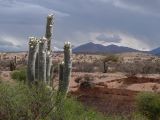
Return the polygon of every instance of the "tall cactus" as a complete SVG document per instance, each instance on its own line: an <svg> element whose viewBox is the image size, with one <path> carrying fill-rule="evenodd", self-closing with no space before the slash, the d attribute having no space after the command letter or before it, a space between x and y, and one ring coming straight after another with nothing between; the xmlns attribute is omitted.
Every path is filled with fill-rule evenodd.
<svg viewBox="0 0 160 120"><path fill-rule="evenodd" d="M28 63L28 67L27 72L28 78L27 76L29 83L30 83L37 80L42 81L48 84L48 85L51 84L52 86L51 78L53 78L53 71L54 69L52 63L51 43L52 30L53 20L53 15L49 15L47 18L46 32L45 37L44 37L39 40L33 37L30 38L29 45L29 50ZM67 92L68 92L69 83L71 75L72 63L71 56L72 52L71 49L71 45L68 41L64 46L64 61L60 64L59 69L59 93L63 93L63 97L65 97Z"/></svg>
<svg viewBox="0 0 160 120"><path fill-rule="evenodd" d="M66 44L65 42L64 49L64 63L61 63L59 67L59 92L61 92L65 97L68 91L71 74L72 66L72 59L71 57L72 53L71 49L71 45L68 41Z"/></svg>
<svg viewBox="0 0 160 120"><path fill-rule="evenodd" d="M51 76L50 78L51 74L51 70L52 62L52 58L51 43L52 36L53 24L53 15L51 14L52 15L48 15L47 19L46 30L45 36L47 40L47 50L46 65L46 79L48 84L52 84L50 83L51 81Z"/></svg>
<svg viewBox="0 0 160 120"><path fill-rule="evenodd" d="M32 37L28 38L30 39L29 42L29 51L28 60L27 73L27 77L29 84L34 81L35 81L35 63L36 57L38 50L38 40L36 38Z"/></svg>
<svg viewBox="0 0 160 120"><path fill-rule="evenodd" d="M47 42L46 37L45 39L44 37L40 39L39 44L39 52L38 53L39 57L38 55L39 64L38 71L39 69L38 73L39 77L38 76L39 81L43 81L46 82L46 48Z"/></svg>

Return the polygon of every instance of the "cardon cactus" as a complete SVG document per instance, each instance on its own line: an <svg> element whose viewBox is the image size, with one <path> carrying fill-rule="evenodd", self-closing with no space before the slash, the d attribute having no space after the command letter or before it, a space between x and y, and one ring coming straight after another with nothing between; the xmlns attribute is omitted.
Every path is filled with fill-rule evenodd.
<svg viewBox="0 0 160 120"><path fill-rule="evenodd" d="M71 49L71 45L68 41L66 44L65 42L64 49L64 62L61 63L59 67L59 92L61 92L65 97L67 92L68 92L70 77L71 77L72 63L72 59L71 57L72 53Z"/></svg>
<svg viewBox="0 0 160 120"><path fill-rule="evenodd" d="M34 37L30 37L29 40L30 38L29 43L29 51L28 60L27 73L27 77L29 84L34 81L35 81L35 66L36 56L38 51L39 43L38 45L38 40Z"/></svg>
<svg viewBox="0 0 160 120"><path fill-rule="evenodd" d="M43 37L44 38L40 39L39 44L39 49L38 56L39 64L38 71L39 69L38 73L39 77L38 76L39 81L43 81L46 82L46 51L47 39Z"/></svg>
<svg viewBox="0 0 160 120"><path fill-rule="evenodd" d="M47 83L47 85L53 85L52 81L51 83L51 78L53 78L53 71L54 69L52 63L51 43L52 30L53 20L53 15L49 15L47 18L46 32L45 37L44 37L39 40L33 37L30 38L29 47L28 67L27 73L28 77L28 82L30 83L37 80L40 81ZM71 49L71 45L68 41L64 46L64 61L60 64L59 69L60 73L59 74L59 93L63 93L64 96L66 96L67 91L68 93L69 82L71 75L72 63L71 56L72 52Z"/></svg>

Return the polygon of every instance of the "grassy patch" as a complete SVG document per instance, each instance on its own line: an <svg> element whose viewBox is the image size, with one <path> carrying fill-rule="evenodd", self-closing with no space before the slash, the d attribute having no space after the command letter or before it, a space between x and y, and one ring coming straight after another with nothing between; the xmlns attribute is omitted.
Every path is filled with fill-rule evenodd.
<svg viewBox="0 0 160 120"><path fill-rule="evenodd" d="M26 73L26 69L18 69L20 70L16 70L11 73L11 78L18 81L26 81L26 76L27 78Z"/></svg>

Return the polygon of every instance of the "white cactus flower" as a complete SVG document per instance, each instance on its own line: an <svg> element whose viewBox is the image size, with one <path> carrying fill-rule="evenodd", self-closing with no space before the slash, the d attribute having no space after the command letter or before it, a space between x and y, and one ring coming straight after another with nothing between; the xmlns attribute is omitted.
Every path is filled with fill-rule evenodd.
<svg viewBox="0 0 160 120"><path fill-rule="evenodd" d="M34 37L29 37L29 39L34 39Z"/></svg>
<svg viewBox="0 0 160 120"><path fill-rule="evenodd" d="M48 51L47 54L50 55L50 53L52 52Z"/></svg>
<svg viewBox="0 0 160 120"><path fill-rule="evenodd" d="M68 40L67 44L70 45L71 44Z"/></svg>

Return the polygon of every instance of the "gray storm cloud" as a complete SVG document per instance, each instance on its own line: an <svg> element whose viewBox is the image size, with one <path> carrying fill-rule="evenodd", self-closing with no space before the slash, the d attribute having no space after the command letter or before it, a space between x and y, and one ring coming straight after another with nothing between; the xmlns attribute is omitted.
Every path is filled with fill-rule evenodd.
<svg viewBox="0 0 160 120"><path fill-rule="evenodd" d="M122 33L129 36L133 36L133 38L137 40L138 43L142 43L141 47L149 46L147 49L155 48L160 46L160 33L159 35L160 27L159 23L160 19L159 11L160 13L160 4L159 0L153 0L155 1L147 0L66 0L68 1L57 0L0 0L0 13L1 17L0 22L0 35L3 36L4 34L10 36L17 38L22 45L26 49L29 36L43 36L45 31L45 17L50 13L55 13L55 17L54 35L53 39L54 39L53 45L61 48L66 40L71 42L75 45L91 41L95 39L102 41L121 43L121 37L116 33ZM111 36L103 33L110 33L114 33ZM99 33L99 36L92 34ZM145 43L145 45L142 44Z"/></svg>

